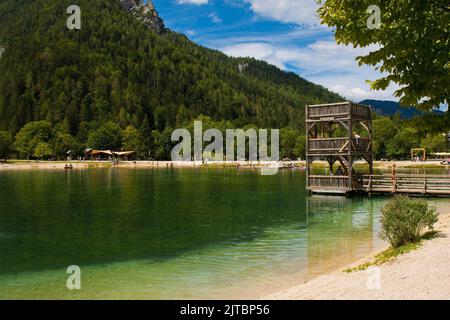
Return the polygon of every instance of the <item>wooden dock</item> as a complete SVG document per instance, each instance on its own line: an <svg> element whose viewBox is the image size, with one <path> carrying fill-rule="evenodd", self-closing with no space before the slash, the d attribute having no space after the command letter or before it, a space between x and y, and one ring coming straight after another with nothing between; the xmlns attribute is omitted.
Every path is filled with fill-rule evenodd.
<svg viewBox="0 0 450 320"><path fill-rule="evenodd" d="M363 191L370 193L394 194L398 193L405 194L429 196L450 196L450 175L417 175L397 174L395 175L385 174L383 175L379 175L365 176L363 179Z"/></svg>
<svg viewBox="0 0 450 320"><path fill-rule="evenodd" d="M415 196L431 196L450 197L450 175L439 175L397 174L383 174L381 175L357 175L351 185L347 182L349 181L347 176L310 176L308 190L312 193L318 194L339 195L348 195L356 193L364 193L369 195L376 194L407 194Z"/></svg>

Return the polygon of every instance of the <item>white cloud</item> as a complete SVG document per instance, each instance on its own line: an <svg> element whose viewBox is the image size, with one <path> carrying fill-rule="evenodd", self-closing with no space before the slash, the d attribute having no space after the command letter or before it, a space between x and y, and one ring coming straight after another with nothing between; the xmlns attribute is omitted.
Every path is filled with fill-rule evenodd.
<svg viewBox="0 0 450 320"><path fill-rule="evenodd" d="M286 69L283 63L277 56L277 49L271 45L266 43L242 43L244 44L231 45L220 49L221 51L230 56L237 57L251 57L255 58L259 60L263 60L267 62L276 66L281 69Z"/></svg>
<svg viewBox="0 0 450 320"><path fill-rule="evenodd" d="M397 100L392 93L399 87L395 86L388 87L385 91L372 91L366 80L374 80L382 76L379 72L368 66L359 66L355 59L358 55L364 55L378 47L373 46L366 48L354 48L350 46L338 46L332 38L332 32L328 27L321 25L317 12L320 5L314 0L225 0L227 5L236 4L248 5L257 18L263 18L296 25L282 33L276 30L265 30L265 32L239 33L232 36L218 37L214 34L210 36L203 35L203 44L220 50L231 56L240 57L247 56L266 61L284 70L293 70L308 80L328 88L351 100L358 101L365 99L374 99ZM206 4L212 2L207 0L177 0L178 3ZM222 18L212 13L209 17L214 23L220 23Z"/></svg>
<svg viewBox="0 0 450 320"><path fill-rule="evenodd" d="M281 39L275 37L271 39L261 39L252 43L251 40L233 45L229 45L223 48L224 52L233 56L250 56L266 61L283 69L296 69L301 76L311 81L324 86L340 94L349 99L357 101L365 99L395 99L393 95L398 86L392 85L384 91L372 91L366 80L374 80L382 76L379 72L368 66L359 66L355 60L357 56L364 55L376 49L376 46L355 49L351 46L339 46L333 41L324 41L318 40L306 46L295 46L295 39ZM318 38L328 27L320 25L317 9L321 6L314 0L245 0L254 13L262 17L271 19L285 23L291 23L304 26L297 31L288 36L298 37L298 33L311 35L317 34Z"/></svg>
<svg viewBox="0 0 450 320"><path fill-rule="evenodd" d="M218 24L222 22L223 21L217 14L213 13L212 12L209 16L209 17L213 23Z"/></svg>
<svg viewBox="0 0 450 320"><path fill-rule="evenodd" d="M331 90L340 94L349 99L356 101L360 101L366 99L393 99L393 93L397 87L393 86L389 87L386 91L372 91L365 80L373 80L378 78L382 75L370 67L366 66L359 66L355 60L357 56L366 54L378 47L358 48L356 49L350 46L342 46L338 45L333 41L317 41L305 47L287 47L283 45L277 45L269 43L243 43L227 46L220 49L230 56L241 57L247 57L247 56L266 61L282 69L288 69L293 67L298 70L301 76L315 83L323 85Z"/></svg>
<svg viewBox="0 0 450 320"><path fill-rule="evenodd" d="M319 25L319 20L317 10L320 6L313 0L245 0L251 4L251 9L257 14L263 17L272 19L286 23L293 23L301 25Z"/></svg>
<svg viewBox="0 0 450 320"><path fill-rule="evenodd" d="M190 37L197 35L195 34L197 34L195 30L191 29L187 30L186 29L185 34Z"/></svg>
<svg viewBox="0 0 450 320"><path fill-rule="evenodd" d="M177 3L182 4L186 4L201 5L208 4L209 0L177 0Z"/></svg>

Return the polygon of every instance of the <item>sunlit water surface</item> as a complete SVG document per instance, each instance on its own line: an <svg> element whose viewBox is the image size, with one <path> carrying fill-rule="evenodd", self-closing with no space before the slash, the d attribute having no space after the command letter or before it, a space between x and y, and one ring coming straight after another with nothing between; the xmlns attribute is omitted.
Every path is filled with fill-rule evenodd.
<svg viewBox="0 0 450 320"><path fill-rule="evenodd" d="M0 298L51 299L87 298L92 299L196 299L259 298L278 290L285 289L323 273L336 270L385 246L378 238L380 210L387 199L382 197L308 197L305 188L305 173L298 170L283 171L274 176L260 176L257 171L242 171L231 169L161 169L157 170L109 169L58 171L18 171L0 172ZM81 290L68 290L66 268L74 264L81 268Z"/></svg>

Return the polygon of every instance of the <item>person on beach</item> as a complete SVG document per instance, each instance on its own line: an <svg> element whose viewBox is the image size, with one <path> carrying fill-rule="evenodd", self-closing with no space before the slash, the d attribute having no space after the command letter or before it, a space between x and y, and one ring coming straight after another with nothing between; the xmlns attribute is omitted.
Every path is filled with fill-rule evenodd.
<svg viewBox="0 0 450 320"><path fill-rule="evenodd" d="M359 141L361 138L362 137L355 132L353 132L353 137L355 138L357 146L359 143Z"/></svg>

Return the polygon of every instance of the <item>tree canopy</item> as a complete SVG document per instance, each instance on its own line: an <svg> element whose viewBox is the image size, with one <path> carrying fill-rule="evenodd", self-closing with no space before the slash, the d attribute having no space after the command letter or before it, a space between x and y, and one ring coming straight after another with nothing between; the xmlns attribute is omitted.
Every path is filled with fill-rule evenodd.
<svg viewBox="0 0 450 320"><path fill-rule="evenodd" d="M406 106L417 106L427 110L438 107L442 104L450 102L450 6L448 0L419 1L413 0L387 0L383 1L363 0L318 0L323 5L319 10L322 22L334 28L335 36L337 43L362 47L373 45L378 48L365 56L358 57L359 63L373 66L387 75L370 83L373 89L384 90L392 81L400 86L395 95L401 98L401 103ZM368 28L368 20L375 13L367 8L376 4L380 10L380 23L379 28Z"/></svg>
<svg viewBox="0 0 450 320"><path fill-rule="evenodd" d="M121 150L122 146L122 142L123 138L121 128L116 124L112 122L108 122L96 130L92 131L88 139L88 146L95 149L106 150Z"/></svg>
<svg viewBox="0 0 450 320"><path fill-rule="evenodd" d="M40 146L39 150L43 150L43 144L49 144L53 136L53 130L52 126L49 122L45 121L40 121L36 122L31 122L24 126L16 136L15 149L22 155L28 158L32 157L36 152L37 147Z"/></svg>
<svg viewBox="0 0 450 320"><path fill-rule="evenodd" d="M13 150L13 145L14 141L13 137L10 132L0 131L0 159L7 159L11 154Z"/></svg>

